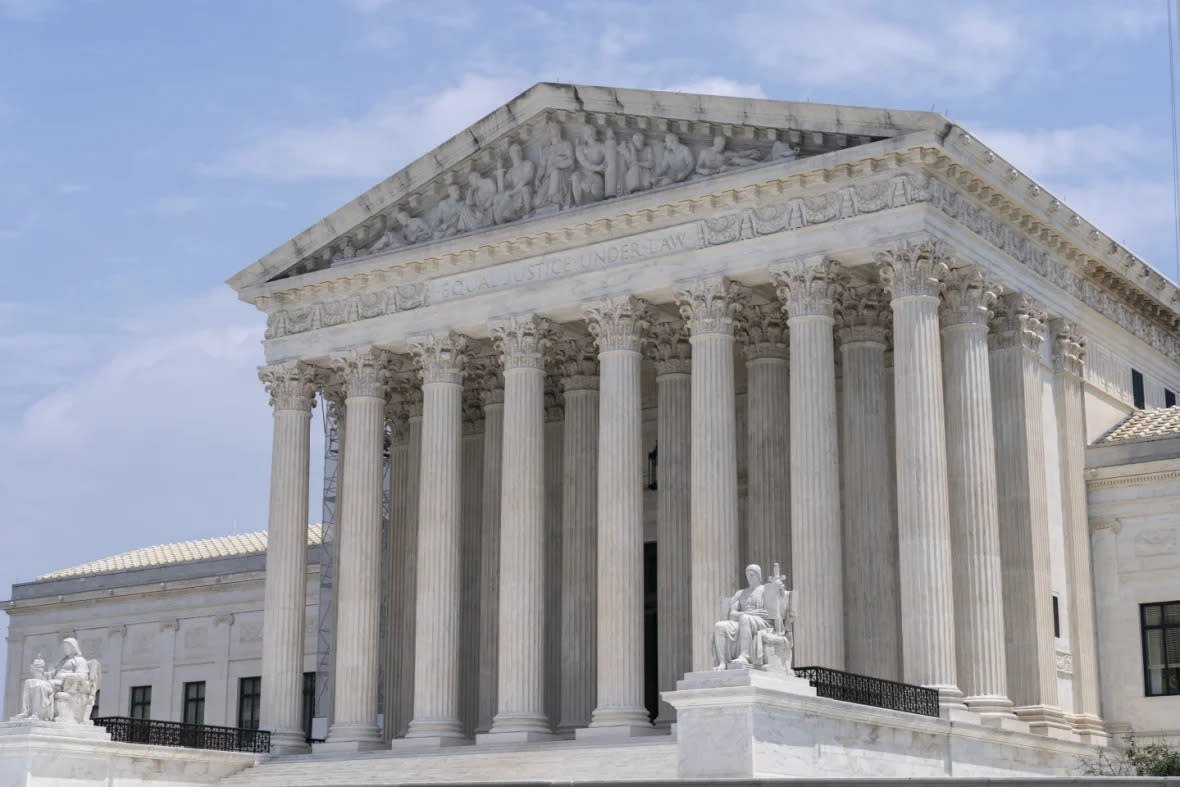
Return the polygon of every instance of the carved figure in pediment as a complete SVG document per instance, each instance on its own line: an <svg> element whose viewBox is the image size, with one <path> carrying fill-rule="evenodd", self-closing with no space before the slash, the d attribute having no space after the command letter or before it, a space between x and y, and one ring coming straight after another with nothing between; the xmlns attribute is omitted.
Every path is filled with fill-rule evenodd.
<svg viewBox="0 0 1180 787"><path fill-rule="evenodd" d="M656 185L660 186L684 181L692 174L695 168L695 162L691 149L682 143L676 134L669 133L664 136L664 145L658 168L656 172Z"/></svg>
<svg viewBox="0 0 1180 787"><path fill-rule="evenodd" d="M537 186L534 198L534 204L537 209L552 207L559 210L569 208L573 203L571 181L576 160L573 143L563 138L561 126L554 123L548 127L548 143L542 148L540 166L537 176Z"/></svg>
<svg viewBox="0 0 1180 787"><path fill-rule="evenodd" d="M466 203L471 212L478 228L489 226L493 221L493 204L497 195L497 186L490 178L486 178L474 171L468 174L469 187L466 196Z"/></svg>
<svg viewBox="0 0 1180 787"><path fill-rule="evenodd" d="M593 126L586 126L582 139L574 150L578 167L571 176L571 187L574 204L582 205L601 200L605 196L606 146L597 140L597 129Z"/></svg>
<svg viewBox="0 0 1180 787"><path fill-rule="evenodd" d="M536 167L532 162L524 158L520 144L512 143L508 149L511 165L506 172L500 164L496 171L497 187L498 193L493 201L492 214L495 224L502 224L517 220L528 214L532 208L532 184L535 177Z"/></svg>
<svg viewBox="0 0 1180 787"><path fill-rule="evenodd" d="M353 258L357 255L357 251L350 238L346 238L340 250L333 256L332 261L348 260Z"/></svg>
<svg viewBox="0 0 1180 787"><path fill-rule="evenodd" d="M405 243L401 228L395 219L380 237L374 243L370 248L370 252L374 252L390 248L395 248L404 245Z"/></svg>
<svg viewBox="0 0 1180 787"><path fill-rule="evenodd" d="M604 181L604 195L608 198L616 196L622 192L622 165L620 148L613 129L609 126L604 130L603 152L605 169L603 173Z"/></svg>
<svg viewBox="0 0 1180 787"><path fill-rule="evenodd" d="M655 151L647 142L644 133L638 132L632 136L631 140L620 144L619 151L623 166L623 175L622 194L629 194L650 189L654 183L655 163Z"/></svg>
<svg viewBox="0 0 1180 787"><path fill-rule="evenodd" d="M697 174L704 176L714 175L726 169L745 166L755 163L762 157L760 151L754 150L739 152L725 150L727 140L725 136L714 136L711 147L703 149L698 156L696 170Z"/></svg>
<svg viewBox="0 0 1180 787"><path fill-rule="evenodd" d="M399 210L397 214L397 220L402 229L402 236L407 244L416 244L430 240L433 234L429 226L423 219L410 216L406 210Z"/></svg>
<svg viewBox="0 0 1180 787"><path fill-rule="evenodd" d="M774 160L789 161L795 159L798 155L801 149L797 146L792 144L788 141L779 139L775 141L772 147L770 158Z"/></svg>
<svg viewBox="0 0 1180 787"><path fill-rule="evenodd" d="M452 183L447 186L447 195L437 205L435 209L435 238L442 238L448 237L461 232L460 226L462 213L468 209L461 196L460 189L457 184Z"/></svg>

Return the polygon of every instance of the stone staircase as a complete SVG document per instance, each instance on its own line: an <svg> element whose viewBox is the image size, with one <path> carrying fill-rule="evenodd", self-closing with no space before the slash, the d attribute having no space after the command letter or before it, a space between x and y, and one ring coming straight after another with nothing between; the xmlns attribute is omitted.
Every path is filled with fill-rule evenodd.
<svg viewBox="0 0 1180 787"><path fill-rule="evenodd" d="M540 744L473 745L415 752L381 750L356 754L299 755L276 757L221 781L222 787L340 787L344 785L395 785L440 783L463 784L482 782L545 784L551 782L663 782L676 777L676 745L670 736L624 742L562 741Z"/></svg>

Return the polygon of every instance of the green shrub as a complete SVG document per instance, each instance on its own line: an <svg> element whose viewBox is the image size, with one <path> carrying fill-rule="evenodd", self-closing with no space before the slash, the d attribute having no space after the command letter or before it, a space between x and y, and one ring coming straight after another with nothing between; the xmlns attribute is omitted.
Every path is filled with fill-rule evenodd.
<svg viewBox="0 0 1180 787"><path fill-rule="evenodd" d="M1104 776L1180 776L1180 750L1162 742L1137 743L1132 736L1127 736L1124 747L1101 750L1094 759L1083 759L1083 770L1087 775Z"/></svg>

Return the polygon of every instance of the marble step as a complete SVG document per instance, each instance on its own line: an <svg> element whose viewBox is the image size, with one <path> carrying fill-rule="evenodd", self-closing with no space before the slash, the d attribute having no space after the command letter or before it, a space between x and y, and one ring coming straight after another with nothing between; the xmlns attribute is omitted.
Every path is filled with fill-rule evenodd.
<svg viewBox="0 0 1180 787"><path fill-rule="evenodd" d="M621 782L662 781L676 777L676 745L670 736L613 743L568 741L547 743L465 746L419 752L392 751L386 750L356 754L304 755L277 757L219 782L224 787L340 787L344 785L383 785L435 783L617 781Z"/></svg>

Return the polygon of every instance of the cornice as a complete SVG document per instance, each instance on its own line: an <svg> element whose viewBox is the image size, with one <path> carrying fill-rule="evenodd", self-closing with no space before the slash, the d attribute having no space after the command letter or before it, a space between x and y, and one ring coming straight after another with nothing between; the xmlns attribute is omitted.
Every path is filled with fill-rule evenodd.
<svg viewBox="0 0 1180 787"><path fill-rule="evenodd" d="M1091 477L1086 480L1087 489L1104 489L1128 487L1145 484L1172 481L1180 481L1180 469L1173 470L1106 477Z"/></svg>
<svg viewBox="0 0 1180 787"><path fill-rule="evenodd" d="M645 232L676 227L700 233L703 246L720 245L925 203L958 222L984 241L1133 334L1179 364L1180 291L1113 244L1105 255L1096 248L1106 236L1080 237L1072 219L1053 221L1052 215L1068 211L1054 198L1041 208L1043 190L1017 172L1012 183L1000 184L934 145L919 145L835 164L831 153L806 160L821 167L660 203L619 201L610 204L631 209L612 216L600 215L556 229L528 231L478 246L455 246L434 256L415 258L408 251L380 258L352 272L347 267L330 270L335 278L311 281L290 280L291 286L253 295L253 303L268 313L268 340L430 305L427 281L440 276L468 272L599 242L621 240ZM1158 286L1154 296L1125 279L1129 270L1144 272L1140 279ZM1027 199L1015 193L1023 181L1029 182ZM460 240L479 240L478 234Z"/></svg>

